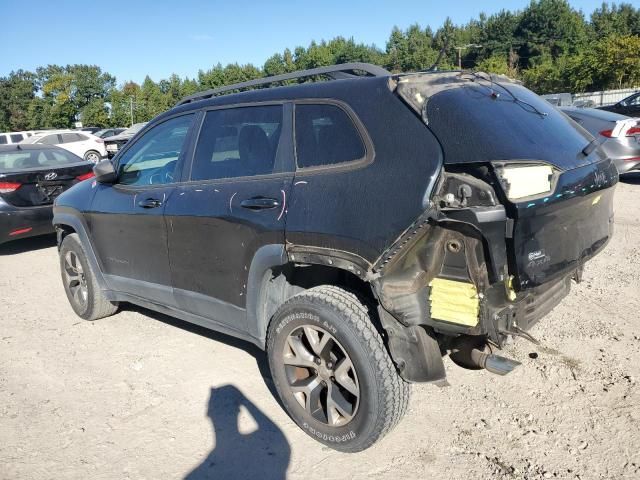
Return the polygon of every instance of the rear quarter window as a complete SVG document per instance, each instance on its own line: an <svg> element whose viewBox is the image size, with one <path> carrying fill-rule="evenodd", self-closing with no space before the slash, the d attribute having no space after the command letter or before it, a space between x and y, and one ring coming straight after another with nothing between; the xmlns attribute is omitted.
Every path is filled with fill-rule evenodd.
<svg viewBox="0 0 640 480"><path fill-rule="evenodd" d="M6 135L0 135L0 144L7 144L8 142Z"/></svg>
<svg viewBox="0 0 640 480"><path fill-rule="evenodd" d="M295 104L295 131L297 166L301 168L331 166L363 159L367 153L361 135L348 114L340 107L330 104Z"/></svg>

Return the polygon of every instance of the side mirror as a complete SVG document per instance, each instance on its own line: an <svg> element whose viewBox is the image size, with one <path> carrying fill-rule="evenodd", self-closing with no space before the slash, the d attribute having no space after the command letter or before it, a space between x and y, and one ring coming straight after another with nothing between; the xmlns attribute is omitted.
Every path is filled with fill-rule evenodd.
<svg viewBox="0 0 640 480"><path fill-rule="evenodd" d="M95 176L96 181L100 183L107 184L113 183L117 180L117 175L113 163L108 159L100 161L93 167L93 171Z"/></svg>

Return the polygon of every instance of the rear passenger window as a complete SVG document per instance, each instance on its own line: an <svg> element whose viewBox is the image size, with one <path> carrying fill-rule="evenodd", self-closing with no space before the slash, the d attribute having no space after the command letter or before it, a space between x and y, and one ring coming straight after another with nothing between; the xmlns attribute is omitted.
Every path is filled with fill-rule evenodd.
<svg viewBox="0 0 640 480"><path fill-rule="evenodd" d="M76 133L63 133L62 136L62 143L70 143L75 142L82 141L86 139L86 137L80 134Z"/></svg>
<svg viewBox="0 0 640 480"><path fill-rule="evenodd" d="M55 134L51 135L49 135L44 137L37 142L37 143L42 144L48 144L55 145L61 143L59 139L59 135Z"/></svg>
<svg viewBox="0 0 640 480"><path fill-rule="evenodd" d="M242 107L210 111L206 115L199 136L194 158L191 176L192 180L222 179L270 174L281 170L276 163L277 151L282 127L283 107L278 105L268 106Z"/></svg>
<svg viewBox="0 0 640 480"><path fill-rule="evenodd" d="M365 148L361 136L347 113L338 106L327 104L297 104L295 108L295 126L297 165L300 168L324 166L337 164L362 159L365 155Z"/></svg>
<svg viewBox="0 0 640 480"><path fill-rule="evenodd" d="M24 138L22 134L14 134L10 135L11 140L13 143L17 143L23 140Z"/></svg>

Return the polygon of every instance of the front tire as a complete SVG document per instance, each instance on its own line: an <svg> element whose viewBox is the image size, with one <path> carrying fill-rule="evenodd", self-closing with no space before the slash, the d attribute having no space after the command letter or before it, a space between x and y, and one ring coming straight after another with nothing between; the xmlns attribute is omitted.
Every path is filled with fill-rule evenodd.
<svg viewBox="0 0 640 480"><path fill-rule="evenodd" d="M98 285L95 275L90 266L78 235L74 233L66 236L60 247L59 254L62 280L67 297L75 313L85 320L95 320L112 315L117 311L118 305L107 300Z"/></svg>
<svg viewBox="0 0 640 480"><path fill-rule="evenodd" d="M357 452L368 448L392 429L403 416L407 408L409 396L409 385L400 378L380 336L372 322L367 309L355 295L335 286L319 286L291 297L278 309L270 324L267 342L267 351L273 380L282 402L291 418L308 434L325 445L342 452Z"/></svg>

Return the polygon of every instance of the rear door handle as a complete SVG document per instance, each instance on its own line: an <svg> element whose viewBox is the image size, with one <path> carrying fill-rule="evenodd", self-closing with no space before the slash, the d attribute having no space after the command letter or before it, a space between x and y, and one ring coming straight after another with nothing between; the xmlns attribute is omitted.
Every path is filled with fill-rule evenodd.
<svg viewBox="0 0 640 480"><path fill-rule="evenodd" d="M256 211L260 210L276 208L280 206L280 202L277 199L261 197L256 197L241 201L241 207Z"/></svg>
<svg viewBox="0 0 640 480"><path fill-rule="evenodd" d="M147 199L139 201L138 206L146 209L159 207L162 205L162 201L152 198L147 198Z"/></svg>

